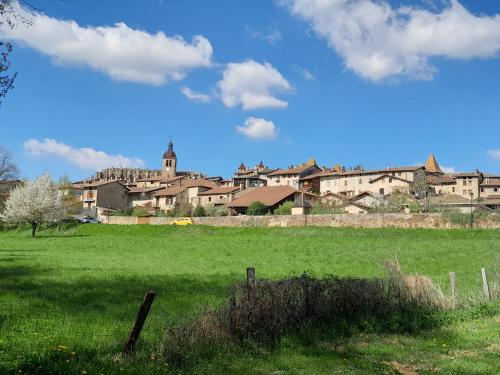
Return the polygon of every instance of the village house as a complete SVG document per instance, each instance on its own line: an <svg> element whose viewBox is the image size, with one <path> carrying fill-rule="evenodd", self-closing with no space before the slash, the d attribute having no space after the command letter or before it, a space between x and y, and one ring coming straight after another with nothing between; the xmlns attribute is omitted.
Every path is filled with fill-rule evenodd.
<svg viewBox="0 0 500 375"><path fill-rule="evenodd" d="M318 173L322 171L317 165L315 159L311 159L307 162L296 166L291 166L287 169L280 169L270 172L267 176L267 186L289 186L298 189L300 186L299 182L301 178Z"/></svg>
<svg viewBox="0 0 500 375"><path fill-rule="evenodd" d="M465 173L453 173L449 175L457 182L455 183L456 194L460 195L463 197L469 197L471 194L474 199L480 198L480 189L479 185L483 182L483 176L480 171L476 170L475 172Z"/></svg>
<svg viewBox="0 0 500 375"><path fill-rule="evenodd" d="M203 206L207 206L211 205L218 206L224 205L232 201L235 197L237 192L243 190L238 186L219 186L209 190L203 191L198 194L199 198L199 204Z"/></svg>
<svg viewBox="0 0 500 375"><path fill-rule="evenodd" d="M343 194L348 197L353 197L361 193L368 192L380 195L387 195L391 193L396 189L409 189L415 178L416 172L420 170L424 171L424 166L411 166L407 167L399 167L376 170L365 170L361 169L342 172L324 172L320 177L320 191L321 195L329 193Z"/></svg>
<svg viewBox="0 0 500 375"><path fill-rule="evenodd" d="M479 183L480 197L483 198L487 198L491 196L500 195L500 175L499 177L493 176L483 176L483 180Z"/></svg>
<svg viewBox="0 0 500 375"><path fill-rule="evenodd" d="M81 198L83 205L84 213L91 214L95 214L97 207L118 210L126 209L129 205L129 199L126 193L129 191L122 181L103 181L101 182L95 182L81 185L83 192Z"/></svg>
<svg viewBox="0 0 500 375"><path fill-rule="evenodd" d="M176 204L187 204L196 207L199 203L199 194L205 191L218 187L216 184L205 179L182 179L178 185L167 187L157 191L152 194L154 207L160 210L165 211L172 210Z"/></svg>
<svg viewBox="0 0 500 375"><path fill-rule="evenodd" d="M244 194L228 203L227 206L235 211L239 214L245 214L250 205L255 202L261 202L266 206L269 213L271 213L281 204L288 201L294 202L296 197L302 193L290 186L264 186L258 188L252 189Z"/></svg>

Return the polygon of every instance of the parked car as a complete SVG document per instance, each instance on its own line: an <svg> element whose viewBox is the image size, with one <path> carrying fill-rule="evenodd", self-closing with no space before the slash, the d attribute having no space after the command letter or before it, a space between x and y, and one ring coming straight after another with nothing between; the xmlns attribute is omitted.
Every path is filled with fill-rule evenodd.
<svg viewBox="0 0 500 375"><path fill-rule="evenodd" d="M80 222L84 224L86 223L93 224L99 224L101 223L98 219L90 217L85 217L81 219Z"/></svg>
<svg viewBox="0 0 500 375"><path fill-rule="evenodd" d="M181 218L183 219L178 219L172 222L171 225L181 226L192 225L193 223L192 219L190 218Z"/></svg>

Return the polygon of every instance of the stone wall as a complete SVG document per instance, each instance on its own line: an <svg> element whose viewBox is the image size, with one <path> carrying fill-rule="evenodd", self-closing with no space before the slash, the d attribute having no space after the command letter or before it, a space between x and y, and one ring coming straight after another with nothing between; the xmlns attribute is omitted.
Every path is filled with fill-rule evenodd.
<svg viewBox="0 0 500 375"><path fill-rule="evenodd" d="M192 218L194 224L206 225L224 227L255 226L266 227L320 226L327 227L349 227L372 228L392 227L399 228L452 228L457 226L445 221L439 213L431 213L427 214L364 214L350 215L346 214L330 215L278 215L250 216L208 217ZM112 216L105 219L103 223L128 225L142 223L140 224L167 225L176 220L176 218L166 217L155 217L145 218ZM500 228L500 220L494 220L490 218L477 223L475 223L475 227L486 228Z"/></svg>

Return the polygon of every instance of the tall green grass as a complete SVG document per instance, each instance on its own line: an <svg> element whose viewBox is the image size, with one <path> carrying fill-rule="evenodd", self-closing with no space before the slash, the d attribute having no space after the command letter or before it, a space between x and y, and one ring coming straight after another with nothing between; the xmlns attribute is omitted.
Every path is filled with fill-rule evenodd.
<svg viewBox="0 0 500 375"><path fill-rule="evenodd" d="M277 279L300 275L305 271L316 277L332 274L340 276L377 277L383 274L383 260L397 258L406 273L418 273L426 275L448 292L448 271L456 272L459 292L463 299L482 300L480 268L486 266L489 270L499 252L499 230L338 229L326 228L218 228L198 226L191 227L82 225L61 233L54 230L42 230L37 238L32 239L28 231L0 231L0 373L16 372L20 367L34 372L32 363L41 368L38 373L81 374L83 370L93 373L161 373L169 369L164 362L157 360L163 335L168 328L194 316L208 307L216 307L226 300L230 286L243 280L246 266L255 266L258 278ZM158 293L135 354L128 358L117 356L127 335L145 291L153 287ZM215 359L212 364L206 364L206 371L223 368L225 359ZM245 368L247 359L242 353L241 368Z"/></svg>

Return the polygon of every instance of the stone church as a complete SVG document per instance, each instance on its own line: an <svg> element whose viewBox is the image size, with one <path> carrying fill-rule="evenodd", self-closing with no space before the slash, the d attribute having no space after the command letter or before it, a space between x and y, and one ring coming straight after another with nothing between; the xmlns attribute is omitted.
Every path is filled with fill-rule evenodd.
<svg viewBox="0 0 500 375"><path fill-rule="evenodd" d="M191 178L201 178L205 176L199 172L189 171L177 171L177 158L172 140L170 140L166 151L164 152L162 160L162 169L126 168L115 167L109 168L96 172L94 176L89 179L90 181L95 182L115 181L116 180L125 182L128 185L135 185L138 181L167 179L178 176L183 176Z"/></svg>

